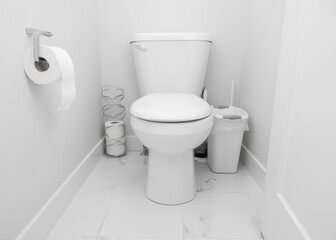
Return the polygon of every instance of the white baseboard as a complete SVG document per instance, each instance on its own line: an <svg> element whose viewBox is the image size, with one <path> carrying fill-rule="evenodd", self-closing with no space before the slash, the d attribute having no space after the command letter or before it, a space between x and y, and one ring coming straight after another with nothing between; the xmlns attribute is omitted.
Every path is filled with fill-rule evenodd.
<svg viewBox="0 0 336 240"><path fill-rule="evenodd" d="M56 191L32 219L15 240L44 240L47 236L53 227L83 183L92 170L103 155L103 142L104 138L102 138L85 157Z"/></svg>
<svg viewBox="0 0 336 240"><path fill-rule="evenodd" d="M248 170L251 175L257 183L261 189L264 189L266 176L267 171L265 168L255 156L248 149L245 145L242 145L240 156L240 160L243 164Z"/></svg>
<svg viewBox="0 0 336 240"><path fill-rule="evenodd" d="M142 144L135 135L127 135L126 138L126 150L129 151L139 151L143 150L143 146Z"/></svg>

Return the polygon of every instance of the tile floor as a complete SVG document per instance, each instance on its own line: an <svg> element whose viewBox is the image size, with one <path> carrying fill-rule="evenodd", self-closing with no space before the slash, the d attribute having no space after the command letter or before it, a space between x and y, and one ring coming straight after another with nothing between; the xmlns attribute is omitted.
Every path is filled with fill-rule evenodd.
<svg viewBox="0 0 336 240"><path fill-rule="evenodd" d="M135 151L129 151L125 157L117 159L103 157L92 172L49 235L47 240L180 240L212 239L241 240L253 239L258 240L262 239L259 229L259 223L257 215L257 211L262 192L249 174L245 167L240 165L238 173L234 174L216 174L210 171L206 164L196 162L196 175L198 187L197 197L192 201L183 205L173 206L159 205L147 199L144 194L146 175L146 169L147 159Z"/></svg>

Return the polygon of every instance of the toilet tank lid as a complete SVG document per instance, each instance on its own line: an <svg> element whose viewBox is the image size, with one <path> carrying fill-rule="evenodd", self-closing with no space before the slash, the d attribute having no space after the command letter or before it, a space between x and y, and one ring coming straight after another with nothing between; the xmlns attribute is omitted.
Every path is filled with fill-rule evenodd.
<svg viewBox="0 0 336 240"><path fill-rule="evenodd" d="M209 104L204 100L197 96L192 94L178 93L155 93L153 94L149 94L142 97L135 101L132 105L130 111L133 116L146 120L150 121L161 122L180 122L191 121L201 119L207 117L211 114L211 108Z"/></svg>
<svg viewBox="0 0 336 240"><path fill-rule="evenodd" d="M212 42L210 35L210 34L206 33L194 32L162 32L160 33L137 33L132 35L130 42L145 41L203 41Z"/></svg>

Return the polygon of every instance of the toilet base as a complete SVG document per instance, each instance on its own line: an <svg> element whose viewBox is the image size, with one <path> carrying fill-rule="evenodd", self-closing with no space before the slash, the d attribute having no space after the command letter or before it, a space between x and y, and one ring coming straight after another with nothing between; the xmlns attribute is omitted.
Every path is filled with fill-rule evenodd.
<svg viewBox="0 0 336 240"><path fill-rule="evenodd" d="M147 181L146 188L146 194L149 199L155 202L162 204L172 205L185 203L191 201L196 196L196 185L193 154L193 150L186 150L178 152L171 152L159 151L155 149L150 149L149 148Z"/></svg>

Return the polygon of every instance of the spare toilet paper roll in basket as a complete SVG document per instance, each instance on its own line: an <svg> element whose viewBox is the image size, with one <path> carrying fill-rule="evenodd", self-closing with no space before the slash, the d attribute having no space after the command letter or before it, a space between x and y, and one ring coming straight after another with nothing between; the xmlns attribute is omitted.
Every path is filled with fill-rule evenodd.
<svg viewBox="0 0 336 240"><path fill-rule="evenodd" d="M33 48L28 49L25 51L23 59L24 69L27 75L34 83L39 84L46 84L51 83L57 81L61 81L61 90L62 98L61 103L57 111L63 111L69 109L76 97L75 76L74 66L70 57L66 51L60 48L41 45L39 47L39 59L44 59L45 67L41 68L38 64L35 63L33 55Z"/></svg>
<svg viewBox="0 0 336 240"><path fill-rule="evenodd" d="M106 138L105 136L106 150L106 154L109 156L115 157L119 157L125 155L126 153L125 137L126 133L125 130L125 126L123 122L118 120L111 120L105 122L105 132Z"/></svg>

